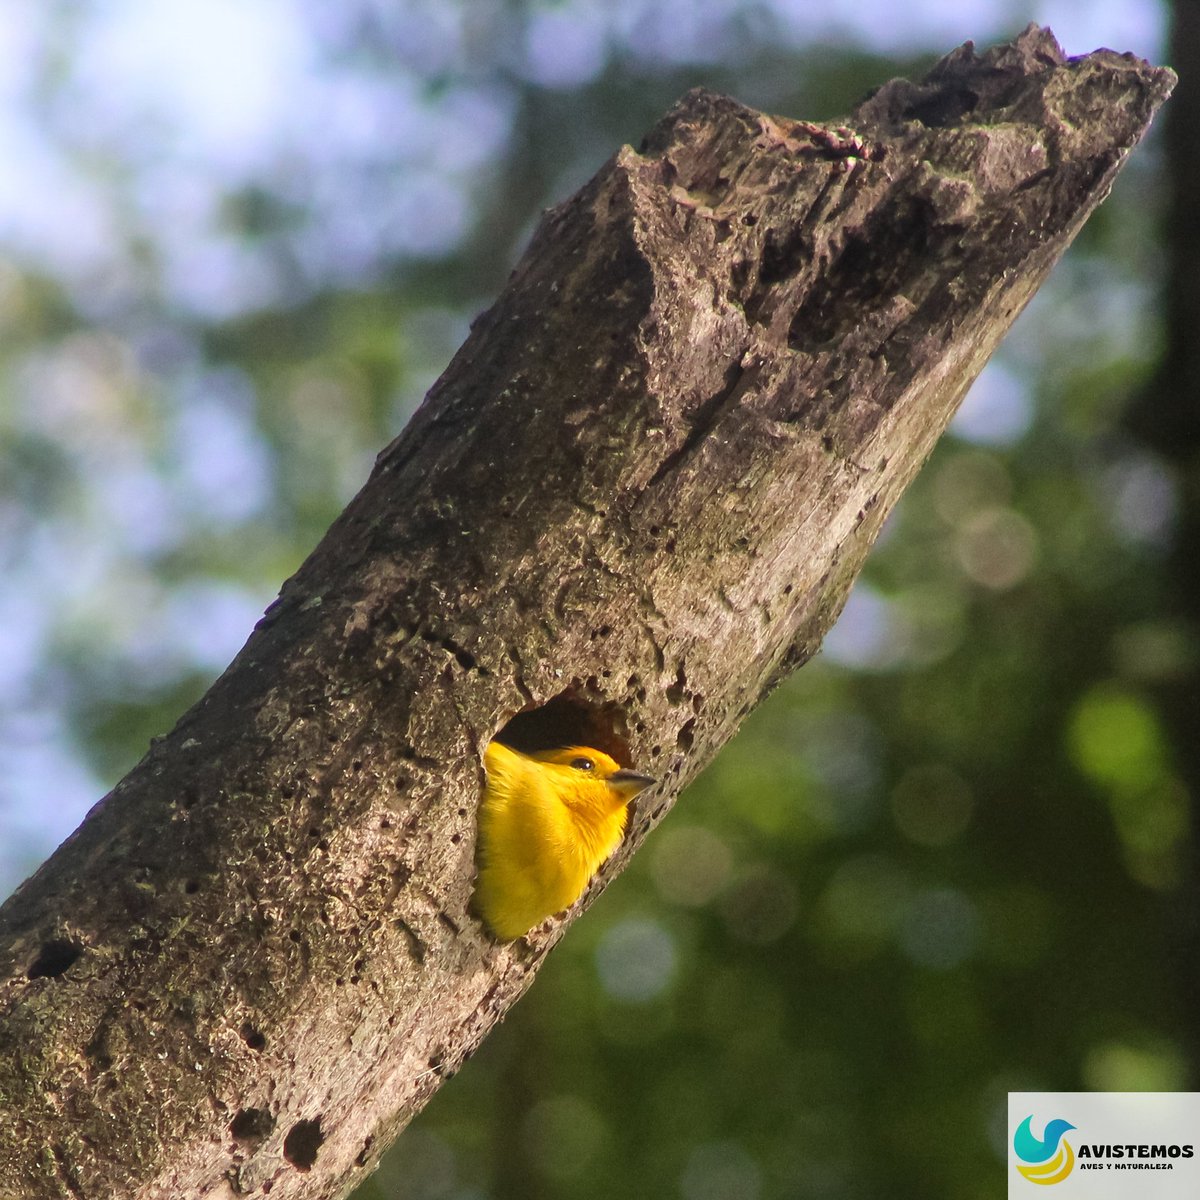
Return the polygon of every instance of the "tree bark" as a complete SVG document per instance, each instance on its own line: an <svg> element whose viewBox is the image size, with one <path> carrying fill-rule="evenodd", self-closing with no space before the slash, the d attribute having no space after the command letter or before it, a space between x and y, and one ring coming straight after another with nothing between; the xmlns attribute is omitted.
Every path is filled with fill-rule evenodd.
<svg viewBox="0 0 1200 1200"><path fill-rule="evenodd" d="M230 668L0 913L0 1197L341 1197L528 986L549 949L772 685L816 652L884 519L1000 338L1106 190L1173 83L1171 73L1107 51L1067 61L1048 32L1031 28L1015 43L977 56L969 46L950 55L921 83L888 83L853 113L854 133L768 117L702 90L689 94L635 150L623 148L581 192L547 215L511 280L362 489L268 612ZM509 736L533 744L578 736L661 778L638 799L626 841L576 909L509 946L493 943L470 910L476 811L486 742L516 715Z"/></svg>

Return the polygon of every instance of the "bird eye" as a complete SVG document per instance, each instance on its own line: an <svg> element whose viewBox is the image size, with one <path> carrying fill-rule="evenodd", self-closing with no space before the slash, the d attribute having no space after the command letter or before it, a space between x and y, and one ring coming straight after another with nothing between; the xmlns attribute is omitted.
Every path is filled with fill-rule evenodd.
<svg viewBox="0 0 1200 1200"><path fill-rule="evenodd" d="M593 770L595 765L593 761L586 757L577 757L570 764L572 768L584 771L589 771Z"/></svg>

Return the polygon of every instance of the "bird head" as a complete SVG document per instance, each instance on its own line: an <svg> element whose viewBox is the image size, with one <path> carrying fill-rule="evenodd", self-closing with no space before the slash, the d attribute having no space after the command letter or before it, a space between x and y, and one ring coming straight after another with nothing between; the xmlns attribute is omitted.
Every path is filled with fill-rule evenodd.
<svg viewBox="0 0 1200 1200"><path fill-rule="evenodd" d="M653 777L621 766L609 755L592 747L572 746L537 752L530 756L555 770L566 802L575 796L580 802L594 805L599 801L612 810L623 808L642 790L656 782Z"/></svg>

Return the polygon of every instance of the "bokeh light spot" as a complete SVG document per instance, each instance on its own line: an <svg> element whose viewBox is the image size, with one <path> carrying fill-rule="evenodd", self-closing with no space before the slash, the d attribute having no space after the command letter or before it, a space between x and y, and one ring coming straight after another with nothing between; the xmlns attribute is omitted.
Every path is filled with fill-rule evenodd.
<svg viewBox="0 0 1200 1200"><path fill-rule="evenodd" d="M1174 526L1179 505L1178 483L1172 471L1162 459L1147 452L1134 455L1128 455L1108 469L1104 479L1104 496L1108 502L1115 528L1124 538L1133 543L1162 544Z"/></svg>
<svg viewBox="0 0 1200 1200"><path fill-rule="evenodd" d="M657 998L668 988L674 977L678 955L674 937L660 924L650 919L628 918L619 922L606 931L595 951L596 968L602 986L613 998L631 1003L644 1003Z"/></svg>
<svg viewBox="0 0 1200 1200"><path fill-rule="evenodd" d="M1068 743L1073 761L1084 774L1100 784L1138 787L1155 775L1161 775L1165 750L1164 743L1156 712L1140 698L1111 684L1102 684L1088 691L1076 705L1070 720Z"/></svg>
<svg viewBox="0 0 1200 1200"><path fill-rule="evenodd" d="M937 970L946 970L957 966L972 956L980 943L981 924L976 907L965 893L955 889L931 889L917 894L910 902L904 915L900 941L905 953L917 964Z"/></svg>
<svg viewBox="0 0 1200 1200"><path fill-rule="evenodd" d="M659 834L651 855L651 866L656 887L665 900L686 907L698 907L706 904L719 894L728 882L732 870L733 856L727 845L719 837L705 829L693 826L667 828Z"/></svg>
<svg viewBox="0 0 1200 1200"><path fill-rule="evenodd" d="M944 456L932 475L932 492L934 508L940 518L952 527L959 527L982 509L1007 506L1012 499L1013 483L1007 467L995 454L977 450L961 450Z"/></svg>
<svg viewBox="0 0 1200 1200"><path fill-rule="evenodd" d="M834 873L819 899L814 931L831 957L840 962L860 961L881 950L890 937L905 909L912 888L905 874L889 859L876 855L862 855L841 865Z"/></svg>
<svg viewBox="0 0 1200 1200"><path fill-rule="evenodd" d="M691 1153L680 1180L680 1191L685 1200L757 1200L762 1192L762 1172L757 1162L738 1144L730 1141L715 1141L697 1146Z"/></svg>
<svg viewBox="0 0 1200 1200"><path fill-rule="evenodd" d="M1037 535L1029 521L1012 509L995 508L982 510L963 525L955 539L956 556L962 571L973 581L995 591L1008 590L1022 582L1033 568L1037 555Z"/></svg>
<svg viewBox="0 0 1200 1200"><path fill-rule="evenodd" d="M1119 1041L1109 1041L1094 1046L1087 1051L1082 1068L1083 1078L1089 1088L1098 1091L1136 1091L1171 1092L1184 1090L1187 1086L1188 1070L1186 1058L1173 1043L1163 1041L1156 1044L1147 1043L1135 1045Z"/></svg>
<svg viewBox="0 0 1200 1200"><path fill-rule="evenodd" d="M826 635L821 647L822 654L840 665L856 669L885 669L896 664L898 643L894 618L889 601L860 580L853 589L836 623Z"/></svg>
<svg viewBox="0 0 1200 1200"><path fill-rule="evenodd" d="M1012 444L1027 432L1032 419L1032 404L1028 389L1023 380L993 358L985 367L972 386L948 430L966 441L990 445L1004 446Z"/></svg>
<svg viewBox="0 0 1200 1200"><path fill-rule="evenodd" d="M529 1154L539 1171L555 1180L566 1183L584 1174L606 1137L606 1125L594 1106L575 1094L560 1094L539 1101L526 1116L523 1129L523 1140Z"/></svg>

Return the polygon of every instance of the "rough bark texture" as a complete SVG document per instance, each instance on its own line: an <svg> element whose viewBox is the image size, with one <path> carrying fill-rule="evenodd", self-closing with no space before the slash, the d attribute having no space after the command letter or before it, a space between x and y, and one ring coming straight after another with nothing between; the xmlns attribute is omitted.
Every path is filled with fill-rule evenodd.
<svg viewBox="0 0 1200 1200"><path fill-rule="evenodd" d="M1014 46L952 53L922 84L889 83L854 113L854 135L765 116L708 92L689 93L636 150L622 149L579 194L548 214L512 279L361 491L267 614L232 666L0 912L0 1197L340 1197L527 987L570 915L507 947L491 942L469 910L482 748L522 709L512 735L533 742L579 732L663 779L641 798L610 877L774 682L812 655L835 616L885 515L926 456L970 382L1109 184L1171 86L1171 74L1110 51L1066 61L1049 33L1031 29Z"/></svg>

